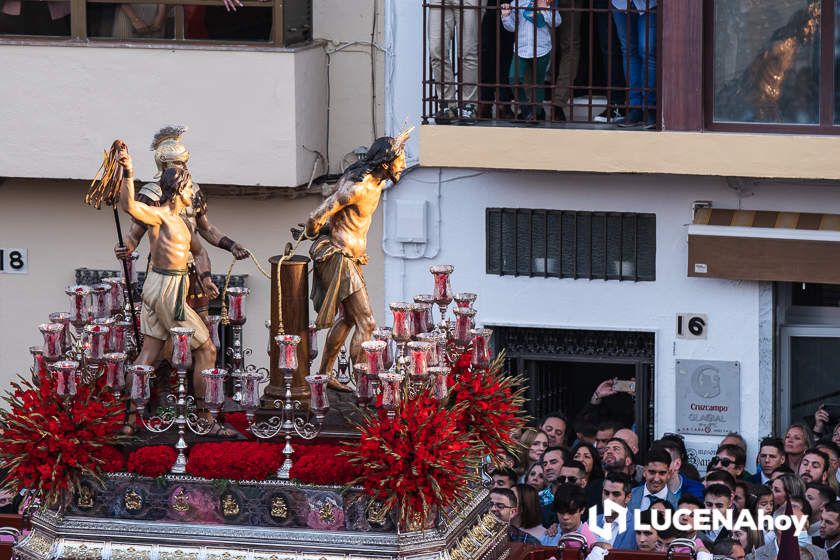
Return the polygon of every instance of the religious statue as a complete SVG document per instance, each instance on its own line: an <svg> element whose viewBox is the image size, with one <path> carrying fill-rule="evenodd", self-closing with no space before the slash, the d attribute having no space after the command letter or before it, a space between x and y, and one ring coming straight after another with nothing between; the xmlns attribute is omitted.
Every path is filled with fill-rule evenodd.
<svg viewBox="0 0 840 560"><path fill-rule="evenodd" d="M355 328L350 347L351 358L356 363L363 363L365 355L360 345L371 338L375 325L362 268L368 261L366 250L366 237L382 191L388 180L397 183L406 167L404 149L410 129L396 138L384 137L375 140L363 160L351 165L340 178L335 191L310 215L305 227L306 236L314 239L310 251L314 269L311 298L317 314L316 325L319 329L329 328L319 372L331 376L333 363L351 329ZM331 388L342 390L347 389L331 377Z"/></svg>
<svg viewBox="0 0 840 560"><path fill-rule="evenodd" d="M137 200L149 206L160 206L162 191L159 181L162 174L169 168L178 167L186 170L190 152L180 139L187 130L186 126L168 126L159 130L155 135L151 146L158 171L153 181L144 185L136 194ZM229 251L239 260L249 257L249 252L243 247L229 238L210 222L207 216L207 204L206 199L198 184L193 183L193 203L184 209L182 216L193 234L197 231L205 240L215 246ZM188 266L190 274L190 292L187 298L188 303L206 322L209 302L219 296L218 288L212 282L210 261L206 250L197 239L193 251L190 256ZM147 229L145 225L135 219L125 237L125 247L116 246L115 251L118 258L124 258L132 253L139 243Z"/></svg>
<svg viewBox="0 0 840 560"><path fill-rule="evenodd" d="M135 364L150 365L158 358L165 343L170 337L170 327L188 327L194 329L192 344L194 369L193 386L196 395L204 395L204 381L200 371L214 367L217 354L207 327L197 312L186 304L189 283L187 267L191 250L198 241L182 217L184 210L192 205L194 200L193 185L189 171L184 166L172 166L163 170L159 181L160 191L159 206L153 206L136 200L133 181L134 172L131 158L123 144L118 154L118 160L124 171L119 201L120 208L146 227L149 233L151 266L143 286L140 329L144 337L142 348ZM233 436L237 434L216 423L212 435ZM197 398L197 404L200 411L204 408L202 400ZM202 414L207 418L212 418L205 409Z"/></svg>

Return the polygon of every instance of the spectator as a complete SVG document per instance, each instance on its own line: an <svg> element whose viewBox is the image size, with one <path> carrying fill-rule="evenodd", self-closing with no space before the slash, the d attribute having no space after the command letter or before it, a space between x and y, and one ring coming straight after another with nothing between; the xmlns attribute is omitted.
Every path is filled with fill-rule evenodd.
<svg viewBox="0 0 840 560"><path fill-rule="evenodd" d="M540 429L547 434L550 447L556 447L565 445L567 427L568 423L565 415L560 412L554 412L544 417L540 425Z"/></svg>
<svg viewBox="0 0 840 560"><path fill-rule="evenodd" d="M518 514L517 497L511 489L503 488L495 488L490 491L489 497L490 501L490 507L489 511L501 521L508 523Z"/></svg>
<svg viewBox="0 0 840 560"><path fill-rule="evenodd" d="M546 483L543 472L543 468L541 463L534 463L526 472L524 476L524 482L534 487L539 493L546 488Z"/></svg>
<svg viewBox="0 0 840 560"><path fill-rule="evenodd" d="M752 510L753 503L751 487L750 483L743 480L736 480L735 489L733 493L733 505L738 510Z"/></svg>
<svg viewBox="0 0 840 560"><path fill-rule="evenodd" d="M540 494L541 504L548 513L548 517L554 517L551 507L553 503L555 487L558 483L557 480L560 475L562 467L568 459L565 448L559 447L550 447L544 453L542 459L543 472L545 481L547 486Z"/></svg>
<svg viewBox="0 0 840 560"><path fill-rule="evenodd" d="M579 442L572 448L571 453L573 460L581 462L584 466L586 470L587 478L591 481L603 478L603 471L601 465L601 458L593 445L585 442Z"/></svg>
<svg viewBox="0 0 840 560"><path fill-rule="evenodd" d="M611 420L607 420L599 423L596 433L596 449L600 451L607 442L615 436L616 432L622 428L622 426Z"/></svg>
<svg viewBox="0 0 840 560"><path fill-rule="evenodd" d="M625 473L612 471L607 473L603 482L602 503L609 500L623 507L627 507L631 497L632 487L632 479ZM623 533L618 533L619 525L618 514L613 514L606 518L603 513L599 514L598 519L599 526L604 526L604 521L609 522L612 529L609 543L616 549L635 550L635 540L632 526L634 521L632 512L628 511L627 518L627 524L628 530ZM602 505L601 511L605 511Z"/></svg>
<svg viewBox="0 0 840 560"><path fill-rule="evenodd" d="M743 450L746 455L748 448L747 443L743 436L737 432L730 432L720 441L719 448L725 445L735 445L739 447Z"/></svg>
<svg viewBox="0 0 840 560"><path fill-rule="evenodd" d="M542 105L545 96L543 84L551 57L552 46L551 29L560 25L562 20L560 13L551 7L551 0L514 0L509 4L501 4L502 23L505 29L517 35L514 45L514 57L510 67L509 80L511 84L520 85L516 90L520 106L520 119L529 120L534 117L538 120L545 120L545 115Z"/></svg>
<svg viewBox="0 0 840 560"><path fill-rule="evenodd" d="M840 547L837 546L840 544L840 502L836 501L826 504L821 514L821 520L819 534L821 545L826 551L831 560L835 560L840 557Z"/></svg>
<svg viewBox="0 0 840 560"><path fill-rule="evenodd" d="M479 106L478 110L480 118L492 118L493 101L497 101L497 119L510 119L513 115L511 109L512 92L509 83L509 70L513 54L513 47L514 35L502 27L498 5L501 0L487 0L486 9L482 18L481 26L480 83L485 84L501 84L497 86L484 86L479 89Z"/></svg>
<svg viewBox="0 0 840 560"><path fill-rule="evenodd" d="M752 482L756 484L767 484L770 480L770 476L774 469L778 468L785 463L786 459L784 443L780 438L768 437L761 441L758 458L759 470L752 478Z"/></svg>
<svg viewBox="0 0 840 560"><path fill-rule="evenodd" d="M162 4L122 4L116 12L113 26L112 35L114 39L122 40L139 37L162 38L165 32L165 23L168 12L166 5Z"/></svg>
<svg viewBox="0 0 840 560"><path fill-rule="evenodd" d="M625 83L621 53L613 18L609 9L611 4L610 0L594 0L595 16L599 50L604 69L607 74L606 92L607 102L607 108L593 119L597 122L609 122L616 124L624 120L624 106L626 101L625 88Z"/></svg>
<svg viewBox="0 0 840 560"><path fill-rule="evenodd" d="M667 482L670 476L671 457L665 449L660 447L653 447L647 454L644 473L645 479L645 484L633 489L629 508L633 510L639 509L643 511L649 509L652 496L667 501L675 507L678 499L668 489ZM609 453L609 445L605 453Z"/></svg>
<svg viewBox="0 0 840 560"><path fill-rule="evenodd" d="M774 502L772 490L766 485L755 486L755 494L754 505L752 509L753 514L757 516L759 511L763 510L768 515L772 515L774 508Z"/></svg>
<svg viewBox="0 0 840 560"><path fill-rule="evenodd" d="M520 459L520 464L526 469L536 462L540 461L542 455L549 446L549 437L544 431L531 428L527 428L523 433L520 439L520 443L523 449L522 455Z"/></svg>
<svg viewBox="0 0 840 560"><path fill-rule="evenodd" d="M809 448L803 456L800 462L798 473L805 483L815 483L826 484L828 479L829 457L817 448Z"/></svg>
<svg viewBox="0 0 840 560"><path fill-rule="evenodd" d="M481 0L430 0L430 7L428 19L428 36L431 72L435 82L439 109L435 116L436 124L447 124L456 119L473 120L476 115L478 68L478 55L479 21L481 9ZM461 87L457 92L452 59L452 45L457 45L458 58L454 65L462 73L458 76Z"/></svg>
<svg viewBox="0 0 840 560"><path fill-rule="evenodd" d="M637 455L639 451L639 442L638 435L630 429L622 428L617 430L614 436L616 438L624 440L632 451L634 455Z"/></svg>
<svg viewBox="0 0 840 560"><path fill-rule="evenodd" d="M787 464L783 464L772 471L771 476L771 482L777 478L784 474L795 474Z"/></svg>
<svg viewBox="0 0 840 560"><path fill-rule="evenodd" d="M0 1L0 33L51 36L68 36L70 32L70 2L60 1L51 2L6 0L6 2Z"/></svg>
<svg viewBox="0 0 840 560"><path fill-rule="evenodd" d="M582 516L586 509L585 492L578 486L565 484L559 486L556 491L553 504L558 525L557 533L553 536L544 536L541 540L542 546L556 546L563 535L573 532L581 534L587 540L587 545L591 548L596 541L596 537L589 529L586 523L582 523ZM570 542L570 548L575 547Z"/></svg>
<svg viewBox="0 0 840 560"><path fill-rule="evenodd" d="M704 504L706 509L723 513L732 508L732 493L729 488L721 484L712 484L706 488L704 495ZM698 532L698 536L707 548L711 549L720 540L728 539L731 535L728 529L721 527Z"/></svg>
<svg viewBox="0 0 840 560"><path fill-rule="evenodd" d="M574 82L577 75L580 55L581 41L581 11L583 7L583 0L557 0L557 7L564 13L563 20L556 31L557 47L555 57L554 76L555 76L552 100L553 110L553 120L559 122L565 121L567 112L570 119L574 120L571 112L570 99L574 97Z"/></svg>
<svg viewBox="0 0 840 560"><path fill-rule="evenodd" d="M557 480L558 484L573 484L585 489L587 485L588 481L584 465L578 461L571 460L563 465Z"/></svg>
<svg viewBox="0 0 840 560"><path fill-rule="evenodd" d="M635 127L643 124L647 128L654 128L656 121L656 34L656 0L612 0L614 21L619 40L624 61L624 76L629 89L628 94L629 110L625 119L619 126L626 127Z"/></svg>
<svg viewBox="0 0 840 560"><path fill-rule="evenodd" d="M528 484L517 484L513 489L516 495L518 503L518 513L512 520L509 535L511 541L522 542L526 544L539 545L541 539L545 534L545 529L542 524L542 514L536 490Z"/></svg>
<svg viewBox="0 0 840 560"><path fill-rule="evenodd" d="M673 439L662 439L655 442L656 446L664 448L668 452L671 457L671 475L668 481L668 489L679 499L684 492L695 495L699 500L703 495L703 485L697 481L688 479L682 472L682 458L679 445Z"/></svg>
<svg viewBox="0 0 840 560"><path fill-rule="evenodd" d="M805 497L811 509L811 514L809 518L809 535L813 538L819 536L821 523L821 517L825 507L828 503L836 501L837 497L833 490L827 485L815 483L809 483L806 487Z"/></svg>
<svg viewBox="0 0 840 560"><path fill-rule="evenodd" d="M744 560L746 556L746 551L740 542L732 538L725 538L727 539L722 539L715 544L711 550L712 555L730 558L733 560Z"/></svg>
<svg viewBox="0 0 840 560"><path fill-rule="evenodd" d="M658 543L659 537L657 531L652 527L651 522L652 519L650 510L645 510L640 513L639 520L643 526L648 527L645 529L635 529L636 549L643 552L659 552Z"/></svg>
<svg viewBox="0 0 840 560"><path fill-rule="evenodd" d="M722 470L715 471L708 471L703 483L705 487L718 483L723 484L728 487L733 494L735 490L736 482L734 478L729 472Z"/></svg>
<svg viewBox="0 0 840 560"><path fill-rule="evenodd" d="M517 482L518 477L515 471L509 468L502 468L498 469L495 469L492 474L492 488L504 488L511 489Z"/></svg>
<svg viewBox="0 0 840 560"><path fill-rule="evenodd" d="M757 529L753 530L744 530L736 529L732 531L732 538L740 543L748 555L757 549L765 545L765 537L763 532Z"/></svg>
<svg viewBox="0 0 840 560"><path fill-rule="evenodd" d="M597 426L585 417L577 417L574 424L575 430L575 434L578 440L574 443L587 443L595 447L596 441Z"/></svg>
<svg viewBox="0 0 840 560"><path fill-rule="evenodd" d="M692 512L698 509L703 509L705 506L703 500L691 494L684 494L678 501L678 509L683 509ZM705 546L697 534L697 529L693 529L690 531L686 532L685 537L694 541L696 549L705 548ZM690 517L690 514L687 513L682 515L680 519L683 524L694 526Z"/></svg>
<svg viewBox="0 0 840 560"><path fill-rule="evenodd" d="M580 414L596 424L607 418L613 419L623 426L633 426L635 417L635 393L629 391L620 391L616 389L617 377L603 381L599 384L592 396L589 403L583 408ZM630 383L635 383L635 379L629 379ZM639 453L637 449L634 453Z"/></svg>
<svg viewBox="0 0 840 560"><path fill-rule="evenodd" d="M830 464L828 478L828 484L836 493L840 494L840 479L838 479L838 469L840 469L840 449L833 441L823 439L816 444L816 448L828 455Z"/></svg>
<svg viewBox="0 0 840 560"><path fill-rule="evenodd" d="M831 439L836 445L840 446L840 423L838 423L833 430Z"/></svg>
<svg viewBox="0 0 840 560"><path fill-rule="evenodd" d="M689 460L687 450L685 446L683 435L672 433L667 433L662 436L661 440L666 441L671 441L679 446L681 462L681 472L686 478L700 482L701 478L696 468Z"/></svg>
<svg viewBox="0 0 840 560"><path fill-rule="evenodd" d="M794 498L805 499L806 486L802 479L798 476L793 474L784 474L772 481L771 489L773 494L774 506L774 510L784 506L785 502L788 498Z"/></svg>
<svg viewBox="0 0 840 560"><path fill-rule="evenodd" d="M730 473L736 480L741 478L744 473L746 458L746 453L739 446L733 445L720 445L716 453L716 456L711 458L708 468L711 470L724 470Z"/></svg>
<svg viewBox="0 0 840 560"><path fill-rule="evenodd" d="M623 440L614 438L607 442L602 459L602 467L605 473L611 472L623 472L634 478L634 481L639 482L635 478L636 470L634 464L634 455L627 443Z"/></svg>
<svg viewBox="0 0 840 560"><path fill-rule="evenodd" d="M784 446L787 459L786 461L788 465L794 472L798 472L800 462L806 450L813 447L813 437L811 431L805 424L799 423L794 423L789 426L784 437Z"/></svg>
<svg viewBox="0 0 840 560"><path fill-rule="evenodd" d="M815 423L814 421L813 433L816 438L821 438L829 432L829 429L833 423L829 412L825 409L824 404L821 403L814 416Z"/></svg>

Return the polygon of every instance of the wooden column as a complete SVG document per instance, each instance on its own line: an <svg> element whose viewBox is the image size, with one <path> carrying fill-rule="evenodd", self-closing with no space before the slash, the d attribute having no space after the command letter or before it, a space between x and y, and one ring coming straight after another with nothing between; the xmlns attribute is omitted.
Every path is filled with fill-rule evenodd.
<svg viewBox="0 0 840 560"><path fill-rule="evenodd" d="M661 28L661 60L657 61L657 67L660 71L660 102L662 109L662 130L681 131L701 131L704 125L703 116L703 33L704 2L697 0L658 2L658 10L661 10L660 24Z"/></svg>
<svg viewBox="0 0 840 560"><path fill-rule="evenodd" d="M281 255L270 257L271 277L270 332L271 340L270 363L270 382L263 394L263 408L273 408L273 400L284 397L285 390L281 373L277 366L278 348L273 338L280 333L281 307L284 334L292 334L302 337L298 349L298 368L293 379L292 397L306 407L309 402L309 388L304 378L309 374L309 352L308 329L309 320L308 285L307 267L310 259L302 255L296 255L286 260L279 266Z"/></svg>

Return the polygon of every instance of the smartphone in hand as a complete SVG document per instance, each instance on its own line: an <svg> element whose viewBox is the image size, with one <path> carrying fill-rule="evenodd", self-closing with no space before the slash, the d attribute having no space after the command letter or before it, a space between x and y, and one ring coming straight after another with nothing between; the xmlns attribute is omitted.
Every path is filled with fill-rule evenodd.
<svg viewBox="0 0 840 560"><path fill-rule="evenodd" d="M616 379L613 385L613 389L617 392L629 393L634 396L635 392L636 385L635 381Z"/></svg>

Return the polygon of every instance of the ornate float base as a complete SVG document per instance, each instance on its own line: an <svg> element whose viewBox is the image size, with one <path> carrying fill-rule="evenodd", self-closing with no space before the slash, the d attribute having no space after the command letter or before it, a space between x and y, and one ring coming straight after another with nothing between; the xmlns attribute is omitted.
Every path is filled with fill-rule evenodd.
<svg viewBox="0 0 840 560"><path fill-rule="evenodd" d="M370 510L359 503L360 495L352 489L341 495L335 487L304 486L278 481L239 483L234 486L188 477L167 477L163 480L118 476L109 477L105 488L76 498L63 514L48 510L34 514L32 521L32 532L15 547L16 557L27 560L426 560L505 560L509 555L507 527L486 513L487 490L479 489L466 506L438 517L436 527L400 533L391 523L370 523ZM324 509L313 509L313 498L336 507L328 513L343 520L329 529L312 529L312 515L323 519ZM190 517L185 508L203 505L204 514ZM267 499L268 512L260 512L260 497ZM285 512L273 511L281 505L289 509ZM276 497L285 497L282 505Z"/></svg>

